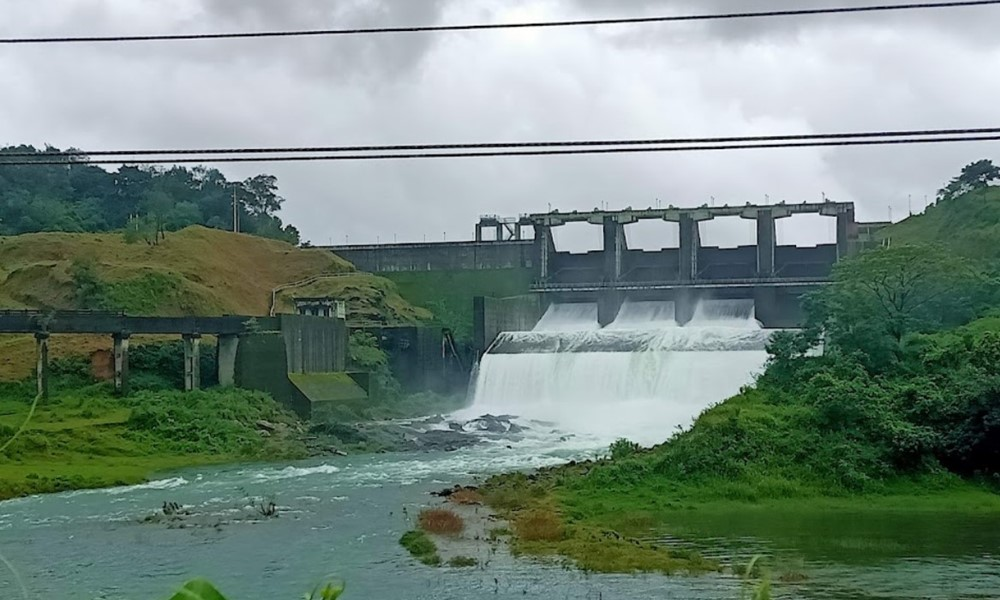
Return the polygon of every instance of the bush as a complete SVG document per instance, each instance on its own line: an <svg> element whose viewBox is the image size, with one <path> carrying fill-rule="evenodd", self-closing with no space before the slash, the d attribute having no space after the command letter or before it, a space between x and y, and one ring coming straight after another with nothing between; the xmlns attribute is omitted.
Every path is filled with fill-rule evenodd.
<svg viewBox="0 0 1000 600"><path fill-rule="evenodd" d="M464 531L465 525L464 521L461 516L450 510L446 509L423 509L419 515L418 522L421 529L426 532L439 535L452 536L458 536Z"/></svg>
<svg viewBox="0 0 1000 600"><path fill-rule="evenodd" d="M422 531L414 530L405 533L400 540L400 544L422 563L431 566L438 566L442 561L437 553L437 548L433 541Z"/></svg>
<svg viewBox="0 0 1000 600"><path fill-rule="evenodd" d="M622 437L612 444L610 448L611 459L615 461L626 459L638 453L641 449L640 445Z"/></svg>

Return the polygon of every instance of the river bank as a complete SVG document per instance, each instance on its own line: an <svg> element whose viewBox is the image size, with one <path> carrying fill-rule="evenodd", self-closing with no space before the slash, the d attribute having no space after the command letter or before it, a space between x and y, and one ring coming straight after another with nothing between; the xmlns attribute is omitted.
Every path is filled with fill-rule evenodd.
<svg viewBox="0 0 1000 600"><path fill-rule="evenodd" d="M173 391L145 391L126 398L116 397L106 384L67 386L37 407L24 432L0 456L0 500L39 494L143 484L158 474L190 467L261 462L289 462L311 458L394 452L451 452L471 447L489 438L516 435L517 429L508 418L488 417L449 422L441 416L462 407L464 398L424 394L368 404L349 411L350 418L336 423L310 423L302 420L264 394L235 389L218 389L187 394ZM11 438L27 417L31 403L27 384L8 384L0 404L0 445Z"/></svg>

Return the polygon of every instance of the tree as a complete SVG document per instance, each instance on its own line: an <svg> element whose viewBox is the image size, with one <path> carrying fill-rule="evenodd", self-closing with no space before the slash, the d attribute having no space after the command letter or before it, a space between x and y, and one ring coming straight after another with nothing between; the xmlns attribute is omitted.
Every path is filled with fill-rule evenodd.
<svg viewBox="0 0 1000 600"><path fill-rule="evenodd" d="M946 201L970 192L988 187L992 182L1000 180L1000 167L995 166L992 161L984 159L970 164L964 167L960 175L952 179L947 186L938 191L938 201Z"/></svg>
<svg viewBox="0 0 1000 600"><path fill-rule="evenodd" d="M273 216L281 207L285 200L278 193L277 178L271 175L258 175L244 181L241 185L240 201L250 214L254 216Z"/></svg>
<svg viewBox="0 0 1000 600"><path fill-rule="evenodd" d="M812 322L826 331L828 339L835 348L845 352L862 352L867 365L877 370L899 358L904 339L911 333L936 331L942 327L960 325L972 319L988 298L989 282L982 273L967 260L936 246L899 246L870 251L842 262L834 269L834 283L809 299L807 309Z"/></svg>

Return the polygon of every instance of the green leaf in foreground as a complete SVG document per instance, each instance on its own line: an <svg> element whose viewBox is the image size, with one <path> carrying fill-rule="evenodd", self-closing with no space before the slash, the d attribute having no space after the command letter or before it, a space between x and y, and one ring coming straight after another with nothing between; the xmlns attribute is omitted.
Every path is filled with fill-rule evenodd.
<svg viewBox="0 0 1000 600"><path fill-rule="evenodd" d="M209 581L202 579L197 579L189 582L169 600L227 600Z"/></svg>
<svg viewBox="0 0 1000 600"><path fill-rule="evenodd" d="M343 581L334 581L319 585L310 595L305 596L305 600L336 600L344 593L345 585Z"/></svg>

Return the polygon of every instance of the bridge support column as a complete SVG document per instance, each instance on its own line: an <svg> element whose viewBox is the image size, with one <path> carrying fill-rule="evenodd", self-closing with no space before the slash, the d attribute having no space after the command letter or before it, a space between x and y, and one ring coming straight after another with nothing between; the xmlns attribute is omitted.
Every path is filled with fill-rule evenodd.
<svg viewBox="0 0 1000 600"><path fill-rule="evenodd" d="M775 328L780 326L781 320L780 308L778 301L778 290L774 287L757 287L753 289L754 308L755 316L758 321L762 323L765 328Z"/></svg>
<svg viewBox="0 0 1000 600"><path fill-rule="evenodd" d="M201 380L200 375L200 348L201 334L186 334L183 336L184 356L184 381L185 391L194 391L199 389Z"/></svg>
<svg viewBox="0 0 1000 600"><path fill-rule="evenodd" d="M682 214L680 218L680 268L679 279L683 282L688 282L696 280L698 275L698 258L700 246L700 240L699 221L686 214Z"/></svg>
<svg viewBox="0 0 1000 600"><path fill-rule="evenodd" d="M838 261L847 257L854 251L853 245L858 236L857 225L855 219L855 212L851 211L837 214L837 241Z"/></svg>
<svg viewBox="0 0 1000 600"><path fill-rule="evenodd" d="M697 300L697 292L688 288L680 288L676 290L674 298L675 308L675 319L678 325L684 326L692 321L696 310Z"/></svg>
<svg viewBox="0 0 1000 600"><path fill-rule="evenodd" d="M604 244L603 248L604 264L603 278L605 282L614 283L619 281L622 274L623 256L626 245L624 227L615 219L606 217L603 223L603 236Z"/></svg>
<svg viewBox="0 0 1000 600"><path fill-rule="evenodd" d="M236 361L240 338L236 335L218 335L217 352L217 365L219 385L222 387L235 387L235 379Z"/></svg>
<svg viewBox="0 0 1000 600"><path fill-rule="evenodd" d="M759 277L766 278L774 277L775 271L776 232L774 212L770 210L763 210L758 212L756 220L757 228L757 258L758 266L757 273Z"/></svg>
<svg viewBox="0 0 1000 600"><path fill-rule="evenodd" d="M616 289L608 289L600 292L598 298L598 321L601 328L606 327L616 320L622 305L622 295L620 291Z"/></svg>
<svg viewBox="0 0 1000 600"><path fill-rule="evenodd" d="M538 263L535 267L536 276L539 283L543 284L548 282L550 275L550 264L552 244L552 236L551 227L547 225L536 225L535 230L535 253Z"/></svg>
<svg viewBox="0 0 1000 600"><path fill-rule="evenodd" d="M114 386L116 393L122 396L126 396L130 394L129 371L129 360L128 356L130 341L130 334L125 332L113 335Z"/></svg>
<svg viewBox="0 0 1000 600"><path fill-rule="evenodd" d="M46 332L38 332L35 334L36 342L36 352L37 364L36 368L37 384L37 392L43 401L49 399L49 346L50 334Z"/></svg>

